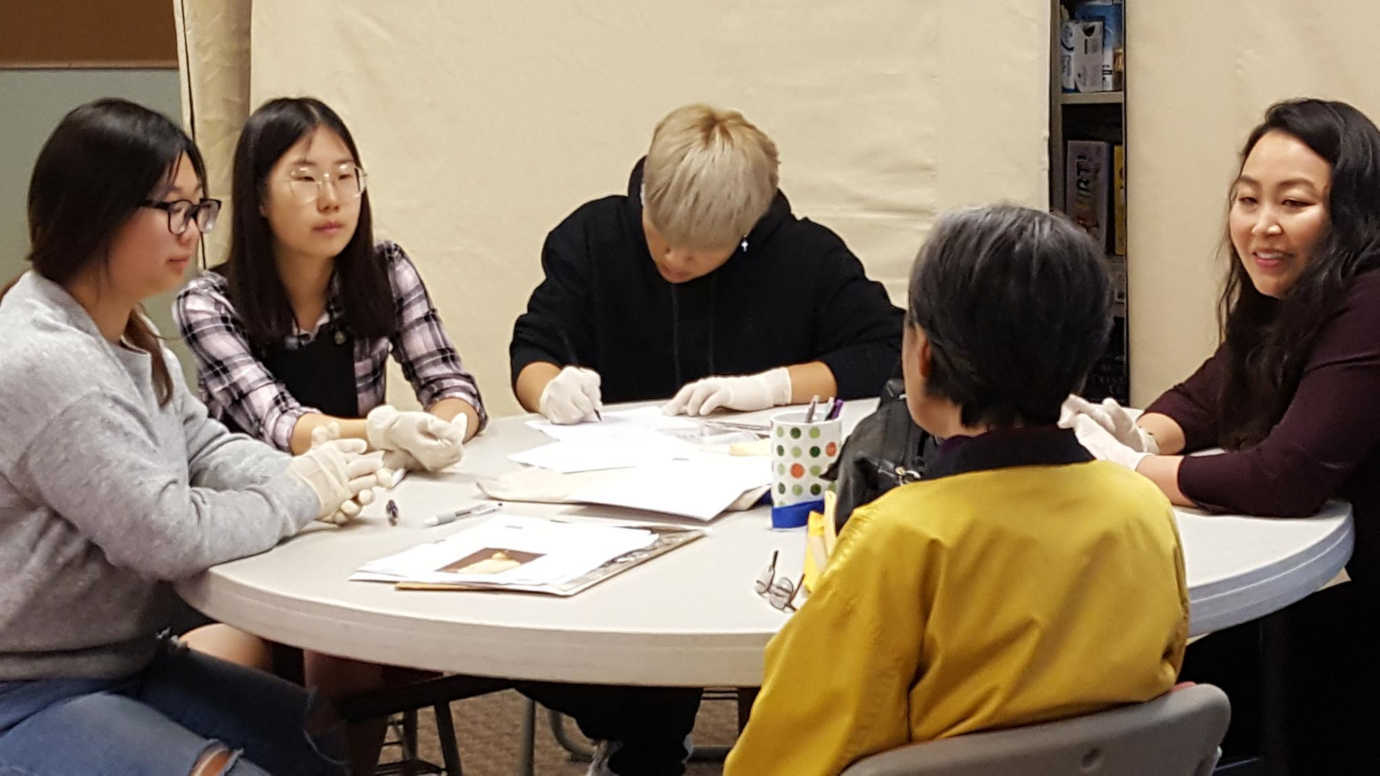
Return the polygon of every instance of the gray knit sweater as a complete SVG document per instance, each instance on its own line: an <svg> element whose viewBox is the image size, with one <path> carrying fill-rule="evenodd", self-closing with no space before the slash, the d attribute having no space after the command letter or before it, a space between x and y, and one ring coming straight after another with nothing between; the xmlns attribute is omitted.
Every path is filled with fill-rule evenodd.
<svg viewBox="0 0 1380 776"><path fill-rule="evenodd" d="M168 582L194 575L213 564L266 550L310 522L318 510L318 499L308 486L285 469L289 457L243 435L228 433L187 390L174 356L164 349L175 385L171 401L159 407L154 391L150 355L106 342L85 310L61 287L29 271L0 302L0 680L60 677L116 677L139 669L152 657L156 633L166 626L174 595Z"/></svg>

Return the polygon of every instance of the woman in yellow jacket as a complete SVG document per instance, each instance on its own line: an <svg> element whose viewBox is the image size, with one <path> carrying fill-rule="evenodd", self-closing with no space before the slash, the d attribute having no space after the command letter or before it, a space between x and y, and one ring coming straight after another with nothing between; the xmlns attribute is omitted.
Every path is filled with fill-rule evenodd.
<svg viewBox="0 0 1380 776"><path fill-rule="evenodd" d="M912 269L902 357L909 412L917 423L945 441L927 480L897 488L852 514L815 592L767 646L764 684L746 728L727 761L726 774L836 774L861 757L915 742L1075 715L1118 704L1148 700L1172 688L1181 664L1187 635L1188 608L1182 556L1171 506L1152 483L1114 464L1094 461L1070 431L1056 427L1062 400L1081 385L1105 341L1109 323L1109 285L1097 246L1070 223L1046 213L1011 205L951 213L938 224Z"/></svg>

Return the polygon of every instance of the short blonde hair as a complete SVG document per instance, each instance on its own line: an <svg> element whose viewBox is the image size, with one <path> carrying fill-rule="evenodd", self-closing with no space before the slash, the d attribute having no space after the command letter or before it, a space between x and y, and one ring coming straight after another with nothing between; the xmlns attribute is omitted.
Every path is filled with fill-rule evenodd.
<svg viewBox="0 0 1380 776"><path fill-rule="evenodd" d="M720 249L738 243L767 211L778 187L778 154L774 142L736 111L720 110L702 103L676 108L657 124L644 165L643 204L648 220L671 246L699 249Z"/></svg>

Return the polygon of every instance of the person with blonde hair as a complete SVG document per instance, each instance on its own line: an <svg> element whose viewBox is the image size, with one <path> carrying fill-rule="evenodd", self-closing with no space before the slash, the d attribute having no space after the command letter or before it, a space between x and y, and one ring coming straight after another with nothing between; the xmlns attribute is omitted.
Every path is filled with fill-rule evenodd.
<svg viewBox="0 0 1380 776"><path fill-rule="evenodd" d="M807 401L814 395L856 398L876 395L898 364L902 311L891 304L882 285L867 278L859 261L831 229L796 216L778 185L778 153L773 140L737 112L695 103L675 109L656 126L647 155L634 166L626 195L604 197L582 205L547 236L541 257L545 276L515 325L509 356L515 393L522 406L560 424L596 419L603 403L670 398L665 411L702 416L720 408L748 411Z"/></svg>

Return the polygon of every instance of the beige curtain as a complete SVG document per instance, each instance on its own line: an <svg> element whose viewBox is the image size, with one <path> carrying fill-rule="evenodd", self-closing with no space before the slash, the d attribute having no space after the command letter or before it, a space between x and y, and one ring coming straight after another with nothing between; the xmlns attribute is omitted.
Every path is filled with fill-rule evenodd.
<svg viewBox="0 0 1380 776"><path fill-rule="evenodd" d="M625 190L628 171L645 149L656 120L677 105L700 100L740 110L777 140L782 156L782 184L797 212L836 229L900 303L910 262L936 213L955 206L1005 199L1044 208L1047 196L1049 6L1027 0L996 0L976 10L967 0L762 3L632 4L598 0L569 4L388 3L371 0L257 0L252 7L251 35L229 36L240 42L252 38L248 105L279 95L316 95L334 106L352 128L368 170L378 233L401 242L417 263L466 365L476 373L492 411L502 414L517 410L508 384L507 349L513 323L540 277L539 252L545 233L582 202ZM401 405L411 404L411 391L394 371L389 398ZM233 139L234 128L205 129Z"/></svg>
<svg viewBox="0 0 1380 776"><path fill-rule="evenodd" d="M240 128L249 113L250 13L252 4L247 0L173 0L182 93L182 119L193 135L206 160L211 195L223 200L224 206L220 220L221 228L207 237L202 246L208 263L215 264L223 259L228 243L230 216L230 193L233 152Z"/></svg>
<svg viewBox="0 0 1380 776"><path fill-rule="evenodd" d="M1380 119L1380 82L1376 78L1375 30L1380 27L1380 6L1368 0L1340 0L1323 5L1274 0L1127 0L1128 138L1128 253L1133 404L1144 405L1195 369L1217 344L1214 304L1226 268L1218 251L1224 236L1227 188L1237 172L1241 144L1272 101L1309 95L1350 102L1374 119Z"/></svg>

